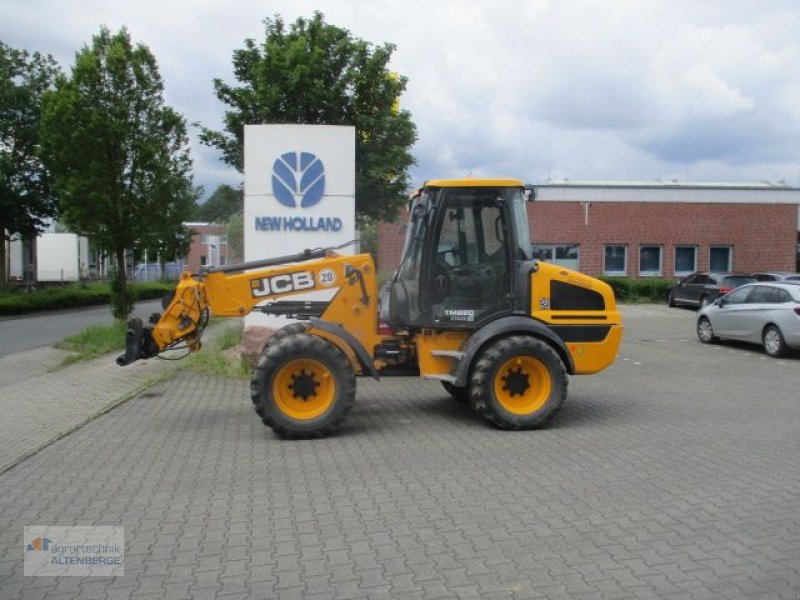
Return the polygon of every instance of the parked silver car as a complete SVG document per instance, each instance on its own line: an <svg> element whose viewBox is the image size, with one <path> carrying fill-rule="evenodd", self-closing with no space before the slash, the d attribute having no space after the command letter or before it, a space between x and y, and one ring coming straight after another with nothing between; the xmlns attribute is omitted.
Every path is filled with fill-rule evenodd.
<svg viewBox="0 0 800 600"><path fill-rule="evenodd" d="M743 285L700 310L698 314L697 327L698 338L704 343L714 343L721 339L727 339L763 345L767 354L774 357L782 356L792 349L800 349L800 285L793 283L762 282Z"/></svg>

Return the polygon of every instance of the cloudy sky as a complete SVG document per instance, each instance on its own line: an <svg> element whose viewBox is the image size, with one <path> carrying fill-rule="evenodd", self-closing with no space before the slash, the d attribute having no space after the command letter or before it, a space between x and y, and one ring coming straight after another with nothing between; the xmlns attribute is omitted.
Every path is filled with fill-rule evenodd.
<svg viewBox="0 0 800 600"><path fill-rule="evenodd" d="M52 0L10 0L0 4L0 39L11 46L50 53L65 67L71 65L74 54L104 24L114 30L126 24L135 41L147 44L157 57L166 86L167 101L192 122L219 129L225 107L213 95L212 78L219 77L232 83L231 54L246 38L263 39L263 17L281 14L287 22L321 9L328 22L348 29L356 36L375 43L390 41L397 45L391 68L410 78L402 103L419 126L413 180L472 175L514 176L529 182L579 180L781 181L800 187L800 4L795 0L436 0L318 0L226 1L218 0L84 0L75 3ZM239 184L243 177L220 161L217 151L201 146L194 137L192 146L196 181L210 192L220 183Z"/></svg>

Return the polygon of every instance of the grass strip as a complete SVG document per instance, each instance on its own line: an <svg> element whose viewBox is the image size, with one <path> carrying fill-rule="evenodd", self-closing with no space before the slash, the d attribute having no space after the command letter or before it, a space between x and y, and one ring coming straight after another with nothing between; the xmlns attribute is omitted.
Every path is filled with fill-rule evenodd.
<svg viewBox="0 0 800 600"><path fill-rule="evenodd" d="M250 368L242 353L240 348L243 332L243 323L237 323L226 327L216 335L214 340L198 352L187 358L187 366L191 369L207 374L243 379L250 378Z"/></svg>
<svg viewBox="0 0 800 600"><path fill-rule="evenodd" d="M60 364L61 367L78 362L87 360L116 351L123 351L125 347L126 323L122 321L117 321L108 325L91 325L75 334L68 336L53 346L59 349L71 352Z"/></svg>

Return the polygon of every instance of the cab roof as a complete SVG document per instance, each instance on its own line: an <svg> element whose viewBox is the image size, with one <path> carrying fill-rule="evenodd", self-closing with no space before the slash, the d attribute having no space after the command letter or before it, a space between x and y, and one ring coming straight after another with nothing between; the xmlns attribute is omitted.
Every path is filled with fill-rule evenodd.
<svg viewBox="0 0 800 600"><path fill-rule="evenodd" d="M459 179L439 179L426 181L421 188L432 187L524 187L524 183L520 180L516 179L489 179L467 178Z"/></svg>

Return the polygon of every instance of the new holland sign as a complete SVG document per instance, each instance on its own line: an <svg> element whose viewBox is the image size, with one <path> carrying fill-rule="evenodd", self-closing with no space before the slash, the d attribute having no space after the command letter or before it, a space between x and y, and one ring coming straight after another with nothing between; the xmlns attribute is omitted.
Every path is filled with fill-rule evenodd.
<svg viewBox="0 0 800 600"><path fill-rule="evenodd" d="M250 261L299 252L305 249L338 245L355 238L355 132L353 127L297 125L258 125L245 127L245 260Z"/></svg>

